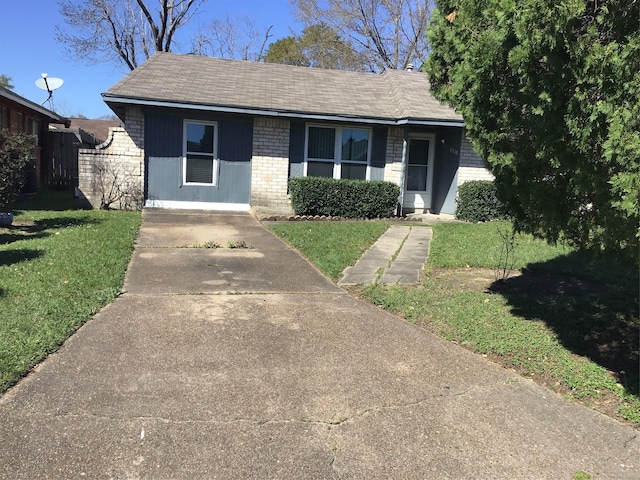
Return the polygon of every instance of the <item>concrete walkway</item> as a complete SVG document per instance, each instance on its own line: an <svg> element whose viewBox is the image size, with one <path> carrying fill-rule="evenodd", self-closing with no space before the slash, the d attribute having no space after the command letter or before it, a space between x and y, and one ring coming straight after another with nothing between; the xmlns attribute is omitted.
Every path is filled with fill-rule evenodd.
<svg viewBox="0 0 640 480"><path fill-rule="evenodd" d="M363 255L354 266L346 268L338 285L344 286L368 283L395 284L414 284L418 282L425 262L428 256L432 232L432 228L425 226L394 226L389 228Z"/></svg>
<svg viewBox="0 0 640 480"><path fill-rule="evenodd" d="M0 479L8 479L456 479L571 479L581 470L595 479L638 479L640 475L640 442L638 431L590 409L571 403L538 385L354 297L325 278L292 249L268 232L251 215L145 211L140 237L128 270L123 295L91 319L56 352L0 399ZM249 248L225 248L229 242L245 242ZM224 248L201 248L213 241Z"/></svg>

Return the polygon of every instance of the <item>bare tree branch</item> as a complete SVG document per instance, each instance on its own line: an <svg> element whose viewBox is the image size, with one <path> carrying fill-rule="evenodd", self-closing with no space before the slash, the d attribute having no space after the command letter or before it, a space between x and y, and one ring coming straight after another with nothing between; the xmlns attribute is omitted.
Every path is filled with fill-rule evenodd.
<svg viewBox="0 0 640 480"><path fill-rule="evenodd" d="M58 0L59 9L67 28L56 27L56 39L65 45L68 54L72 57L95 63L109 61L120 63L132 70L157 51L171 51L176 31L191 20L199 8L206 0Z"/></svg>
<svg viewBox="0 0 640 480"><path fill-rule="evenodd" d="M156 50L162 51L162 42L158 45L157 41L162 41L162 37L159 36L159 30L151 14L147 8L143 0L136 0L137 3L142 13L146 19L148 27L150 28L154 39L156 39ZM163 21L163 14L166 10L167 0L162 0L162 7L160 11L160 17ZM161 33L164 35L164 32Z"/></svg>
<svg viewBox="0 0 640 480"><path fill-rule="evenodd" d="M256 58L255 61L263 61L266 54L267 43L270 37L272 36L271 31L273 27L274 26L269 26L266 32L265 33L264 37Z"/></svg>
<svg viewBox="0 0 640 480"><path fill-rule="evenodd" d="M266 45L272 36L271 31L272 27L267 28L264 33L257 29L255 22L251 17L227 17L223 20L214 19L206 30L198 35L192 42L192 53L203 55L209 55L224 58L260 61L264 58Z"/></svg>
<svg viewBox="0 0 640 480"><path fill-rule="evenodd" d="M296 16L308 26L323 23L327 25L350 43L362 57L369 70L378 72L387 69L405 69L409 63L417 62L422 63L426 57L428 50L426 35L426 27L433 5L433 0L328 0L321 2L314 0L290 0L296 11Z"/></svg>
<svg viewBox="0 0 640 480"><path fill-rule="evenodd" d="M180 0L172 6L171 11L170 20L168 24L169 28L166 37L165 51L170 51L168 49L171 44L176 31L180 27L188 23L193 17L204 0ZM175 11L179 12L174 16Z"/></svg>

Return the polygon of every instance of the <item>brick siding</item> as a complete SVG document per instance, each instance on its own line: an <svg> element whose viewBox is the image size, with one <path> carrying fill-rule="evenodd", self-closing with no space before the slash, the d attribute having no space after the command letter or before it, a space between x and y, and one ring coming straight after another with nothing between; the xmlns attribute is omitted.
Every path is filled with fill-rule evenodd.
<svg viewBox="0 0 640 480"><path fill-rule="evenodd" d="M466 181L475 180L493 180L494 176L488 169L485 161L475 152L471 143L463 133L460 154L460 162L458 172L458 178L457 185L459 186Z"/></svg>
<svg viewBox="0 0 640 480"><path fill-rule="evenodd" d="M386 154L386 164L384 170L384 180L392 182L398 185L402 185L402 163L403 137L403 128L395 127L390 127L388 130Z"/></svg>
<svg viewBox="0 0 640 480"><path fill-rule="evenodd" d="M287 186L289 167L289 153L290 121L283 119L257 117L254 122L251 189L251 206L290 207L290 201L287 191Z"/></svg>

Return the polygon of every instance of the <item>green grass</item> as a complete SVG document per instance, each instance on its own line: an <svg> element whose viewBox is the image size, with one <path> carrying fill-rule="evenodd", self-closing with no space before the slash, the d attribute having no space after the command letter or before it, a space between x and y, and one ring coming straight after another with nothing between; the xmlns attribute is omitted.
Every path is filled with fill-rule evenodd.
<svg viewBox="0 0 640 480"><path fill-rule="evenodd" d="M41 211L61 211L74 209L73 200L73 192L69 190L55 189L49 189L47 190L42 190L31 198L21 201L16 202L11 211L15 212L36 210Z"/></svg>
<svg viewBox="0 0 640 480"><path fill-rule="evenodd" d="M140 223L140 214L136 212L92 211L63 210L71 204L70 196L59 195L55 195L14 205L15 219L11 228L0 227L0 343L0 392L5 391L48 354L54 351L83 323L119 294ZM34 206L40 207L48 203L57 210L32 210Z"/></svg>
<svg viewBox="0 0 640 480"><path fill-rule="evenodd" d="M540 271L548 271L557 274L563 274L612 283L624 283L626 288L638 288L638 273L636 269L607 258L591 259L579 254L569 247L562 244L552 245L526 234L515 234L514 270L526 269ZM427 267L432 268L447 268L474 267L495 269L498 264L503 243L498 232L511 232L511 223L503 221L473 224L455 223L435 224L432 245Z"/></svg>
<svg viewBox="0 0 640 480"><path fill-rule="evenodd" d="M354 221L352 222L293 222L273 224L270 228L280 237L305 254L310 261L333 280L338 280L344 268L355 263L360 257L388 227L385 222L377 221Z"/></svg>
<svg viewBox="0 0 640 480"><path fill-rule="evenodd" d="M566 396L617 418L640 424L640 408L638 360L638 273L636 268L608 260L593 261L564 246L551 246L528 235L516 235L515 269L523 271L505 280L495 280L493 271L498 265L502 241L496 230L508 231L511 227L506 221L480 224L439 224L434 226L434 235L424 281L416 286L394 286L372 285L358 290L363 297L447 339L488 357ZM342 244L326 237L323 223L308 223L303 225L279 224L276 233L287 239L323 271L335 279L345 266L355 261L352 256L343 262L334 257L329 271L321 256ZM340 235L355 244L368 245L372 238L362 236L355 224L343 223ZM304 241L297 240L299 229L304 229Z"/></svg>
<svg viewBox="0 0 640 480"><path fill-rule="evenodd" d="M439 224L434 226L434 236L429 261L430 266L436 268L479 267L493 268L498 265L501 248L503 243L498 231L511 232L511 223L504 221L491 222L474 224L458 223ZM547 261L560 255L569 254L572 250L563 245L551 246L528 235L522 234L516 234L515 262L514 267L520 269L531 263Z"/></svg>

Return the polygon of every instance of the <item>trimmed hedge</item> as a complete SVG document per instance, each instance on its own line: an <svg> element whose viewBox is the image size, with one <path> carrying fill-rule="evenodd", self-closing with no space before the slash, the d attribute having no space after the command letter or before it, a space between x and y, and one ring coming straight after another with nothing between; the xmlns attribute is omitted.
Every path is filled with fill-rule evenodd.
<svg viewBox="0 0 640 480"><path fill-rule="evenodd" d="M481 222L507 218L503 205L498 199L496 193L496 189L493 181L468 181L458 187L458 195L456 213L456 218L462 220L473 222Z"/></svg>
<svg viewBox="0 0 640 480"><path fill-rule="evenodd" d="M396 211L399 195L399 186L391 182L379 181L344 180L315 177L296 177L289 179L289 190L291 195L292 207L296 215L316 215L335 216L347 218L384 218L394 216Z"/></svg>

